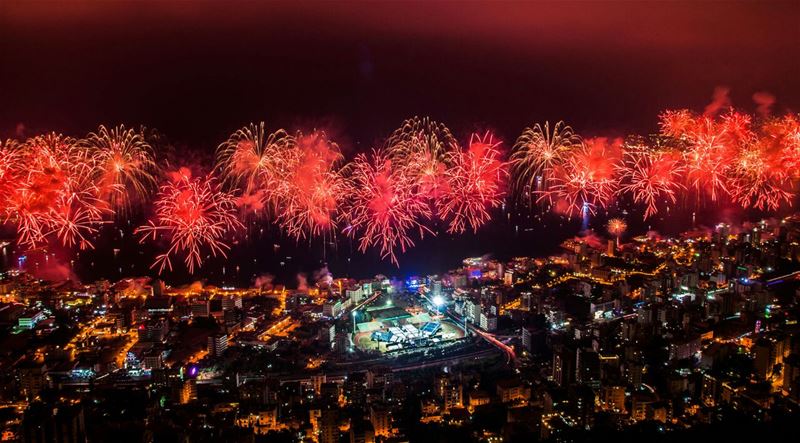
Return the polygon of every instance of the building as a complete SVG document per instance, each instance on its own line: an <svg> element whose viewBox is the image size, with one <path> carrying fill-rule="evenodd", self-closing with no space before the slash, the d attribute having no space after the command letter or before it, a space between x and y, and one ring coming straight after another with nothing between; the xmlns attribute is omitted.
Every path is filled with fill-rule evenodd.
<svg viewBox="0 0 800 443"><path fill-rule="evenodd" d="M222 298L222 309L225 311L231 310L236 308L241 309L243 305L242 297L238 295L230 295Z"/></svg>
<svg viewBox="0 0 800 443"><path fill-rule="evenodd" d="M681 360L693 358L698 355L701 349L701 341L700 336L681 340L677 340L669 344L669 360Z"/></svg>
<svg viewBox="0 0 800 443"><path fill-rule="evenodd" d="M210 356L219 357L224 353L228 346L228 338L227 334L213 334L208 337L208 353Z"/></svg>
<svg viewBox="0 0 800 443"><path fill-rule="evenodd" d="M491 332L496 331L497 327L497 316L492 314L488 314L484 312L481 312L480 317L480 327L486 331Z"/></svg>
<svg viewBox="0 0 800 443"><path fill-rule="evenodd" d="M501 402L504 403L515 402L527 400L530 398L530 388L517 379L512 379L510 380L502 380L497 382L497 394Z"/></svg>
<svg viewBox="0 0 800 443"><path fill-rule="evenodd" d="M756 373L760 378L765 379L769 378L772 374L774 366L783 362L783 340L779 340L774 337L762 337L757 340L753 346L751 351L754 356L754 368Z"/></svg>
<svg viewBox="0 0 800 443"><path fill-rule="evenodd" d="M626 413L625 400L625 386L603 386L599 392L599 401L601 409L616 413Z"/></svg>
<svg viewBox="0 0 800 443"><path fill-rule="evenodd" d="M38 310L27 312L18 318L18 328L23 329L30 330L35 328L38 323L46 318L45 312Z"/></svg>
<svg viewBox="0 0 800 443"><path fill-rule="evenodd" d="M319 424L319 443L339 443L339 438L338 410L327 406L320 411Z"/></svg>
<svg viewBox="0 0 800 443"><path fill-rule="evenodd" d="M192 379L186 379L182 384L180 388L179 397L179 404L187 404L197 399L197 393L196 380Z"/></svg>
<svg viewBox="0 0 800 443"><path fill-rule="evenodd" d="M210 316L210 302L206 299L199 299L192 302L191 307L191 315L194 317L206 317Z"/></svg>
<svg viewBox="0 0 800 443"><path fill-rule="evenodd" d="M65 404L59 404L52 406L41 403L34 403L25 411L21 429L23 442L37 442L81 443L86 441L86 432L83 407L79 405Z"/></svg>
<svg viewBox="0 0 800 443"><path fill-rule="evenodd" d="M150 319L146 322L139 325L138 330L138 337L140 342L150 342L163 343L167 338L169 331L169 325L167 319L164 318Z"/></svg>
<svg viewBox="0 0 800 443"><path fill-rule="evenodd" d="M354 420L350 427L350 443L375 443L375 435L376 435L370 422L361 419L357 420Z"/></svg>
<svg viewBox="0 0 800 443"><path fill-rule="evenodd" d="M575 350L565 346L554 352L553 357L552 378L560 386L565 387L574 382L576 373L576 354Z"/></svg>
<svg viewBox="0 0 800 443"><path fill-rule="evenodd" d="M370 406L370 422L373 428L375 437L376 436L388 437L391 433L391 421L390 410L385 405L378 403Z"/></svg>
<svg viewBox="0 0 800 443"><path fill-rule="evenodd" d="M362 284L348 289L345 292L346 297L350 299L353 305L357 305L366 298Z"/></svg>
<svg viewBox="0 0 800 443"><path fill-rule="evenodd" d="M596 389L600 387L601 370L600 357L598 353L591 349L579 348L576 354L576 381L590 386Z"/></svg>
<svg viewBox="0 0 800 443"><path fill-rule="evenodd" d="M341 314L342 310L342 304L341 300L337 299L329 299L324 302L323 307L323 316L331 318L336 318Z"/></svg>
<svg viewBox="0 0 800 443"><path fill-rule="evenodd" d="M504 285L508 286L512 286L514 282L514 278L513 280L514 275L513 270L509 269L504 272L503 279L503 281Z"/></svg>

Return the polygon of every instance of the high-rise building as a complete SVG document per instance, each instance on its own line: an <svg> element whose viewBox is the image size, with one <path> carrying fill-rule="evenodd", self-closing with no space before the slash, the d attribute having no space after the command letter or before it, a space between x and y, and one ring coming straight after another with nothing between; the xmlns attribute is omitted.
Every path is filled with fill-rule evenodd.
<svg viewBox="0 0 800 443"><path fill-rule="evenodd" d="M567 346L563 346L562 348L553 353L553 357L552 378L558 385L563 387L567 386L575 381L576 367L576 354L575 350Z"/></svg>
<svg viewBox="0 0 800 443"><path fill-rule="evenodd" d="M358 419L351 422L350 433L350 443L374 443L376 434L371 423L362 419Z"/></svg>
<svg viewBox="0 0 800 443"><path fill-rule="evenodd" d="M370 421L374 431L374 435L376 436L389 437L391 430L391 418L389 409L384 405L380 403L370 405Z"/></svg>
<svg viewBox="0 0 800 443"><path fill-rule="evenodd" d="M600 405L603 410L619 413L625 413L626 410L625 405L625 386L603 386L600 390Z"/></svg>
<svg viewBox="0 0 800 443"><path fill-rule="evenodd" d="M191 305L191 313L193 317L208 317L210 314L210 305L208 299L198 299L193 301Z"/></svg>
<svg viewBox="0 0 800 443"><path fill-rule="evenodd" d="M329 406L324 408L320 411L319 428L320 433L319 438L319 443L339 443L339 438L338 409Z"/></svg>
<svg viewBox="0 0 800 443"><path fill-rule="evenodd" d="M489 313L481 312L480 317L480 327L486 331L491 332L495 331L497 328L497 316Z"/></svg>
<svg viewBox="0 0 800 443"><path fill-rule="evenodd" d="M208 337L208 353L210 356L219 357L224 353L228 346L228 338L227 334L213 334Z"/></svg>
<svg viewBox="0 0 800 443"><path fill-rule="evenodd" d="M151 319L145 323L139 325L138 334L139 341L144 342L164 342L169 332L169 327L167 319L163 318Z"/></svg>
<svg viewBox="0 0 800 443"><path fill-rule="evenodd" d="M596 389L600 387L601 370L599 354L591 349L579 348L576 354L576 381L587 385Z"/></svg>
<svg viewBox="0 0 800 443"><path fill-rule="evenodd" d="M188 379L184 380L179 393L179 403L186 404L197 399L197 394L196 379Z"/></svg>
<svg viewBox="0 0 800 443"><path fill-rule="evenodd" d="M762 379L766 379L770 377L776 364L783 363L783 341L775 339L774 337L762 337L755 342L752 349L754 356L754 367L756 375Z"/></svg>

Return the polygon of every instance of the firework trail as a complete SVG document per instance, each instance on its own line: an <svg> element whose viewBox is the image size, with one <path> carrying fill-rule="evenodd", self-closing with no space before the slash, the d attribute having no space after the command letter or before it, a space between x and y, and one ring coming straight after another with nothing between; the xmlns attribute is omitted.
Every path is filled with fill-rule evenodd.
<svg viewBox="0 0 800 443"><path fill-rule="evenodd" d="M92 133L78 143L79 148L86 149L96 168L97 177L96 184L103 199L108 201L117 212L123 212L128 210L134 200L142 201L149 195L156 183L154 175L156 168L153 151L150 145L146 142L142 133L120 126L110 129L101 125L96 133Z"/></svg>
<svg viewBox="0 0 800 443"><path fill-rule="evenodd" d="M551 128L549 122L545 122L543 126L538 123L530 128L526 128L515 143L511 157L512 173L515 178L514 185L518 195L527 195L529 200L537 193L550 187L552 176L556 168L560 168L571 151L581 145L580 137L573 132L572 128L559 121Z"/></svg>
<svg viewBox="0 0 800 443"><path fill-rule="evenodd" d="M495 141L493 134L487 131L483 136L472 134L467 150L455 149L451 151L449 162L453 166L446 170L445 175L448 184L447 191L440 198L437 206L440 218L448 221L447 233L463 233L468 225L474 232L491 219L489 210L501 206L503 202L504 188L507 175L507 165L502 160L502 155L499 149L501 141Z"/></svg>
<svg viewBox="0 0 800 443"><path fill-rule="evenodd" d="M767 122L762 129L764 134L763 142L773 146L769 149L780 151L780 166L786 170L791 179L795 180L800 178L800 115L788 115L778 119L773 119Z"/></svg>
<svg viewBox="0 0 800 443"><path fill-rule="evenodd" d="M354 236L358 235L359 249L363 252L370 247L375 246L379 248L382 258L389 258L393 263L398 264L396 253L397 247L403 252L408 248L414 246L412 235L416 230L422 238L426 232L433 232L423 224L424 220L430 218L432 214L425 196L418 193L418 187L414 177L410 177L405 174L405 168L397 168L385 153L374 151L370 157L362 153L357 156L351 165L350 186L352 192L346 213L348 224L344 231L349 235Z"/></svg>
<svg viewBox="0 0 800 443"><path fill-rule="evenodd" d="M743 122L737 119L730 119L723 122L719 122L708 116L696 116L685 110L679 111L668 111L661 115L662 134L679 139L686 147L683 153L683 161L685 166L687 185L695 190L698 199L704 195L709 195L712 202L716 202L720 197L725 195L728 191L726 187L726 173L731 161L733 153L731 142L735 137L741 136Z"/></svg>
<svg viewBox="0 0 800 443"><path fill-rule="evenodd" d="M202 265L204 250L214 256L221 255L226 258L226 251L231 248L225 241L225 236L243 226L237 217L237 207L235 198L229 193L222 191L219 185L213 177L192 178L190 170L183 168L172 175L167 182L161 186L158 198L155 203L155 217L147 224L136 229L134 234L141 235L140 243L148 239L155 240L163 236L168 240L169 244L167 251L157 257L151 268L157 267L160 274L166 269L172 270L172 257L182 255L188 271L194 274L194 268Z"/></svg>

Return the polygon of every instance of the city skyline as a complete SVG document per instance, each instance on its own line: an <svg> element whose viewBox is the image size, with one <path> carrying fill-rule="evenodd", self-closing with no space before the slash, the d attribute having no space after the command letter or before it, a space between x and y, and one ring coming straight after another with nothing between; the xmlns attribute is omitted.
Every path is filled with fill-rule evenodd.
<svg viewBox="0 0 800 443"><path fill-rule="evenodd" d="M158 442L328 443L782 441L796 434L800 397L800 68L800 4L796 1L411 1L8 0L0 2L0 352L0 440L25 443Z"/></svg>

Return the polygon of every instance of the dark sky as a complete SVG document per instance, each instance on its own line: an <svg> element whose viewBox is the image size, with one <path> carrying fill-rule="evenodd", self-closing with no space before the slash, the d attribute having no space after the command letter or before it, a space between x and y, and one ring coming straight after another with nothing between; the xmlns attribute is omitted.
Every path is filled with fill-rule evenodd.
<svg viewBox="0 0 800 443"><path fill-rule="evenodd" d="M752 110L751 94L762 89L777 95L777 109L800 109L799 2L572 2L568 3L362 2L213 2L23 2L0 0L0 136L12 136L21 122L28 134L51 129L79 136L101 124L143 124L160 129L172 139L205 149L216 146L227 134L251 121L266 120L271 127L331 127L348 146L371 146L412 115L428 115L449 125L459 137L476 128L494 128L508 141L533 121L565 119L584 135L654 130L658 111L671 107L703 108L717 84L731 87L733 103Z"/></svg>

